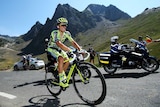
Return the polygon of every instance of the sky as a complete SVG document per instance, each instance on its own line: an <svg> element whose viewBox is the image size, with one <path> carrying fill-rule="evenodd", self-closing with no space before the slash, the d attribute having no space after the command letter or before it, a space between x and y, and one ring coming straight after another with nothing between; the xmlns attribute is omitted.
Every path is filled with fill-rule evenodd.
<svg viewBox="0 0 160 107"><path fill-rule="evenodd" d="M67 3L72 7L80 11L82 11L90 4L97 4L106 6L106 7L110 5L111 4L130 15L131 17L135 17L137 15L141 13L147 8L149 8L160 7L160 0L0 0L0 34L3 35L15 36L19 36L28 32L34 24L38 21L44 25L47 19L48 18L52 18L54 14L56 8L58 4L65 4Z"/></svg>

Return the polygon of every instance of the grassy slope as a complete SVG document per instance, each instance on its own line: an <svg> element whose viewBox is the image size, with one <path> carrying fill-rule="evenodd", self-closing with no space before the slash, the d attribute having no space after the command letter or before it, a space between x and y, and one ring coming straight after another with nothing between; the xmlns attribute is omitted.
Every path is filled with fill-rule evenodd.
<svg viewBox="0 0 160 107"><path fill-rule="evenodd" d="M158 12L156 12L145 15L146 14L140 15L136 17L128 23L127 24L124 28L120 29L121 30L117 33L119 34L121 39L120 38L120 42L124 42L125 43L130 42L128 41L131 37L132 38L138 39L136 38L140 35L144 37L145 40L146 35L147 35L151 36L153 40L158 39L160 38L160 23L159 25L160 21L160 11ZM157 57L159 60L160 58L160 42L153 42L147 45L147 46L150 51L150 54Z"/></svg>
<svg viewBox="0 0 160 107"><path fill-rule="evenodd" d="M7 47L8 48L0 47L0 72L1 70L12 69L13 67L14 63L18 61L19 59L20 61L21 56L16 55L18 54L22 51L19 51L24 47L28 45L30 41L27 42L24 42L20 44L13 44L15 45L12 44Z"/></svg>
<svg viewBox="0 0 160 107"><path fill-rule="evenodd" d="M16 62L19 58L17 55L18 52L13 50L7 49L0 49L0 70L6 70L12 68L14 63L15 63L15 60Z"/></svg>

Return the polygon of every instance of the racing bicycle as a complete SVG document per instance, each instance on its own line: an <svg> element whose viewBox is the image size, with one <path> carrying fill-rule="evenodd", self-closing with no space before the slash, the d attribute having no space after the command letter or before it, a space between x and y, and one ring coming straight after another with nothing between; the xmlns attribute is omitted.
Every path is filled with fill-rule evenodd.
<svg viewBox="0 0 160 107"><path fill-rule="evenodd" d="M97 105L103 102L105 98L107 93L107 86L104 77L101 73L97 67L92 64L88 62L83 61L89 58L89 54L88 52L84 50L83 53L76 51L75 51L69 55L68 54L69 58L70 65L67 71L66 70L67 82L69 85L73 84L73 86L76 92L81 99L85 102L90 105ZM66 90L67 89L60 86L59 85L59 80L57 68L57 65L52 63L53 64L48 63L45 67L45 80L48 91L54 96L58 96L61 92ZM84 53L86 54L88 55L84 55ZM87 57L84 57L85 56Z"/></svg>

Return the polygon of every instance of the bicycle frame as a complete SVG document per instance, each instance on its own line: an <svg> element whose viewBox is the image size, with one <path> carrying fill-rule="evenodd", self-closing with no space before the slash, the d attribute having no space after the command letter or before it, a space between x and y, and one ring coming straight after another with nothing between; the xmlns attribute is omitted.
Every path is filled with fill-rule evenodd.
<svg viewBox="0 0 160 107"><path fill-rule="evenodd" d="M86 82L85 81L80 71L77 67L76 63L73 63L75 64L71 65L69 72L67 76L67 82L68 84L72 76L75 69L76 69L82 81L82 82ZM59 83L57 82L53 82L54 84L59 85ZM88 80L88 79L87 78L87 80Z"/></svg>

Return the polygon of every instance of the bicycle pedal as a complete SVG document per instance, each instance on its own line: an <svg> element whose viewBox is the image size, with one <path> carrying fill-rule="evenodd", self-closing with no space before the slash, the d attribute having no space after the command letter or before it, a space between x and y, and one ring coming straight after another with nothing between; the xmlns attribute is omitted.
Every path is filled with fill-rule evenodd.
<svg viewBox="0 0 160 107"><path fill-rule="evenodd" d="M55 78L56 79L52 79L51 83L56 83L54 82L59 83L59 80Z"/></svg>
<svg viewBox="0 0 160 107"><path fill-rule="evenodd" d="M87 80L83 83L86 84L90 83L89 82L89 80Z"/></svg>
<svg viewBox="0 0 160 107"><path fill-rule="evenodd" d="M61 87L63 92L64 91L66 90L66 87Z"/></svg>

